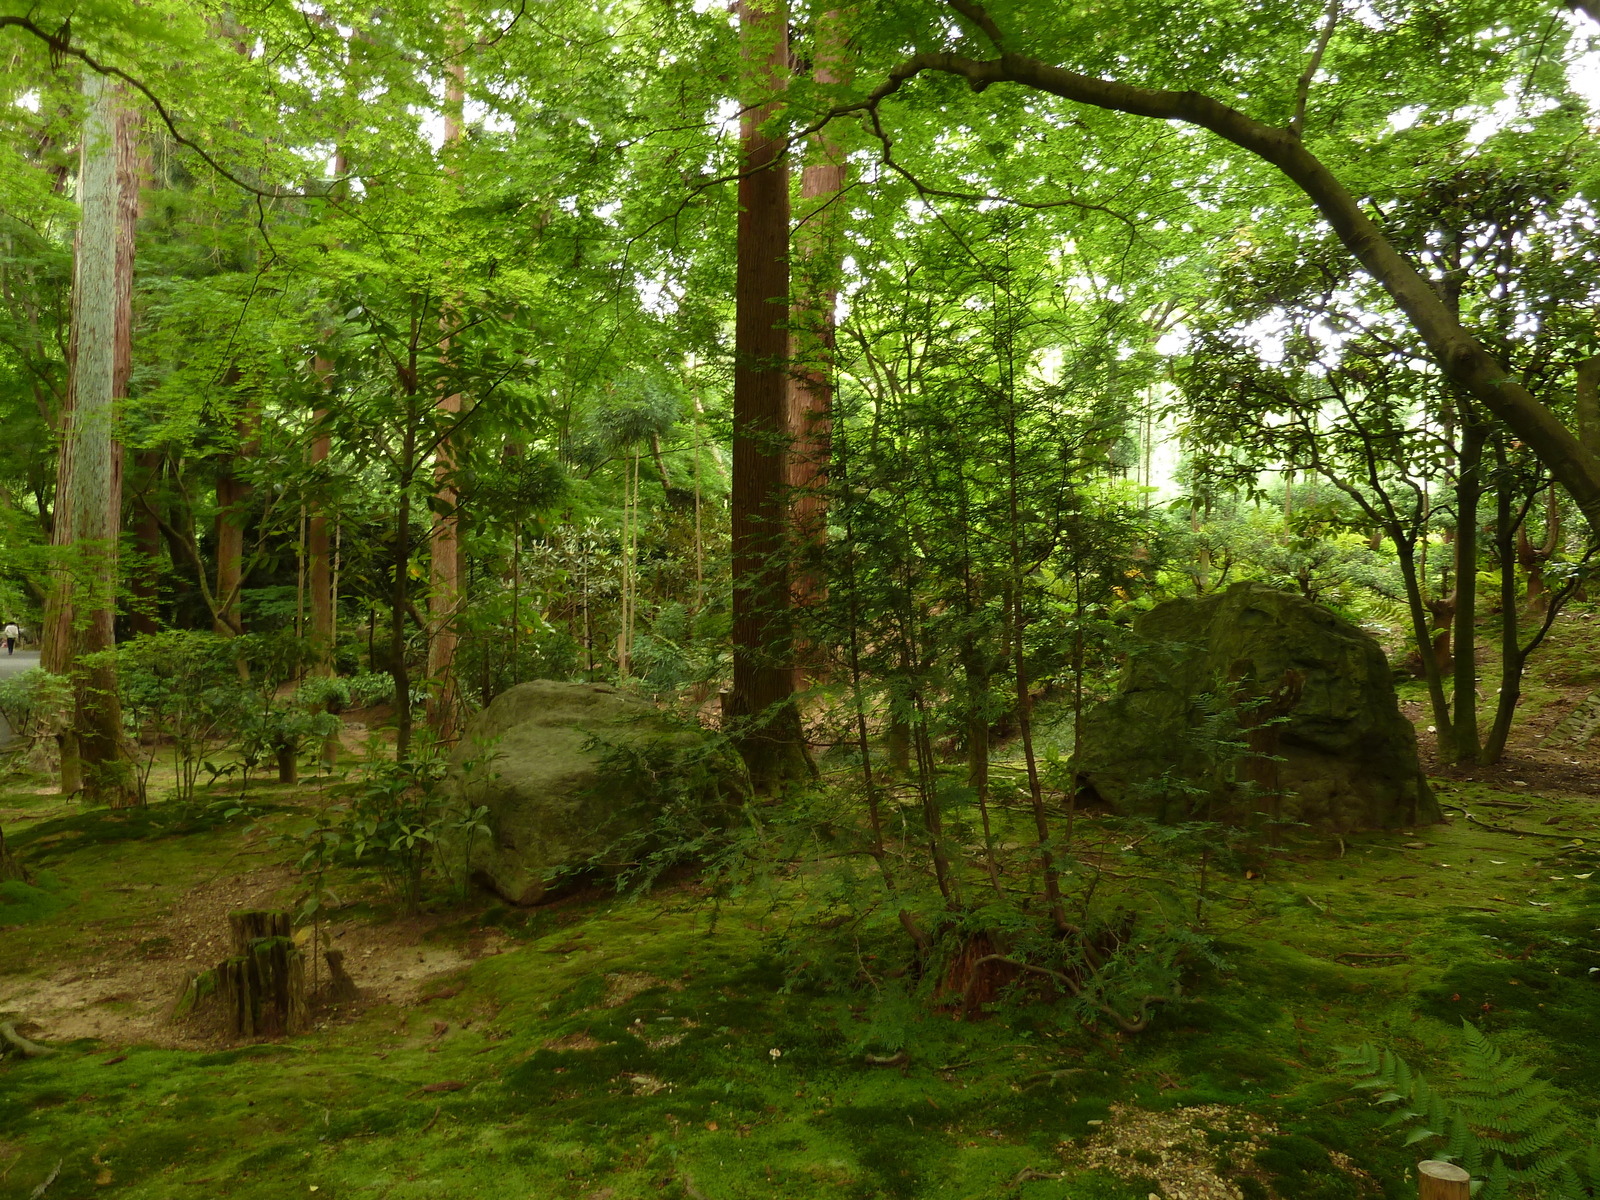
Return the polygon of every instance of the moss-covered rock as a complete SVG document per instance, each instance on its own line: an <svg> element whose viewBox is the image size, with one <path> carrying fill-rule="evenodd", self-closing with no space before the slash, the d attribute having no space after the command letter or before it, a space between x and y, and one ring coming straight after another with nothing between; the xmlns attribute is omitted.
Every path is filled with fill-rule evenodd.
<svg viewBox="0 0 1600 1200"><path fill-rule="evenodd" d="M1261 810L1323 830L1393 827L1440 820L1439 810L1420 766L1414 729L1399 711L1390 670L1378 642L1342 617L1297 595L1243 582L1222 593L1164 603L1137 618L1132 629L1140 644L1130 653L1117 693L1086 716L1081 761L1088 784L1113 809L1174 821L1199 816L1243 821Z"/></svg>
<svg viewBox="0 0 1600 1200"><path fill-rule="evenodd" d="M471 848L471 873L513 904L530 905L544 900L552 875L578 867L656 818L662 800L711 802L743 791L737 760L710 749L707 737L672 721L644 700L604 684L532 681L505 691L472 721L452 760L453 785L468 806L486 805L492 836L476 838ZM685 779L668 777L676 769Z"/></svg>

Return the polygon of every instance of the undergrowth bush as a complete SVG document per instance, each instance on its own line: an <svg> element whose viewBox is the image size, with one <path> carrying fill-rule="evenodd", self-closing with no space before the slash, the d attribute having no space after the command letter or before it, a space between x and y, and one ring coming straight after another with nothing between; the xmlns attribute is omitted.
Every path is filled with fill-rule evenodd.
<svg viewBox="0 0 1600 1200"><path fill-rule="evenodd" d="M40 668L31 669L0 679L0 712L14 735L12 759L32 760L41 744L51 742L70 717L72 692L70 680Z"/></svg>
<svg viewBox="0 0 1600 1200"><path fill-rule="evenodd" d="M312 820L281 839L299 848L297 867L308 881L298 909L298 919L318 922L326 908L339 902L326 883L327 872L334 864L373 868L388 898L407 914L416 913L422 902L430 874L446 882L455 899L465 897L467 868L474 840L488 833L485 806L469 806L452 795L445 783L446 763L438 757L416 757L400 762L378 762L367 767L359 778L335 790L335 802L320 809ZM459 846L461 855L449 852Z"/></svg>

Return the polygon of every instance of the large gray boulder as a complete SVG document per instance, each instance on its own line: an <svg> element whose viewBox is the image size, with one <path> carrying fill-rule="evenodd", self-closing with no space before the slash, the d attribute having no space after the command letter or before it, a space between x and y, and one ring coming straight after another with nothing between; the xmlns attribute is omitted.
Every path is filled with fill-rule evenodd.
<svg viewBox="0 0 1600 1200"><path fill-rule="evenodd" d="M1117 693L1086 715L1080 764L1087 783L1111 809L1170 821L1205 818L1249 823L1262 811L1324 831L1397 827L1442 819L1418 759L1415 730L1400 712L1389 667L1379 643L1350 622L1299 596L1254 583L1242 583L1207 597L1168 601L1134 619L1135 646L1130 652ZM1284 719L1255 733L1255 744L1283 762L1220 748L1218 735L1247 743L1252 735L1239 727L1244 722L1281 710Z"/></svg>
<svg viewBox="0 0 1600 1200"><path fill-rule="evenodd" d="M452 789L469 806L485 805L492 836L477 836L470 847L470 873L512 903L531 906L546 898L554 874L578 869L625 837L648 827L668 803L679 818L712 820L745 790L741 765L732 753L718 749L703 735L672 722L645 700L604 684L532 681L504 691L471 721L451 760ZM664 776L681 769L682 777Z"/></svg>

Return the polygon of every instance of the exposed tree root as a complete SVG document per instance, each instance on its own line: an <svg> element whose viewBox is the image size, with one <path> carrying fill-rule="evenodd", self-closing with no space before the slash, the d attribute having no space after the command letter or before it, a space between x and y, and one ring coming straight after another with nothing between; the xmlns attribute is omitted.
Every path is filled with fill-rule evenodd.
<svg viewBox="0 0 1600 1200"><path fill-rule="evenodd" d="M10 1051L28 1058L44 1057L54 1053L52 1048L33 1042L17 1033L13 1022L0 1022L0 1056Z"/></svg>

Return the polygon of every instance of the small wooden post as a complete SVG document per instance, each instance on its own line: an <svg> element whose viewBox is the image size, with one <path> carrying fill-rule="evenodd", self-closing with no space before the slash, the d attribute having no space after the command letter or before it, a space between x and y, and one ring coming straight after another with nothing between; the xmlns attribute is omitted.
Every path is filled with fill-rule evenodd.
<svg viewBox="0 0 1600 1200"><path fill-rule="evenodd" d="M1419 1200L1470 1200L1471 1193L1470 1176L1467 1171L1451 1163L1437 1160L1428 1160L1418 1163Z"/></svg>

